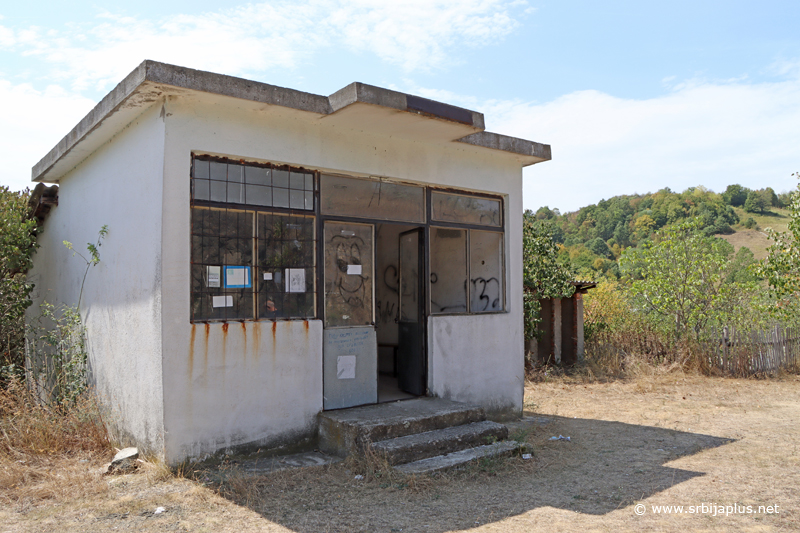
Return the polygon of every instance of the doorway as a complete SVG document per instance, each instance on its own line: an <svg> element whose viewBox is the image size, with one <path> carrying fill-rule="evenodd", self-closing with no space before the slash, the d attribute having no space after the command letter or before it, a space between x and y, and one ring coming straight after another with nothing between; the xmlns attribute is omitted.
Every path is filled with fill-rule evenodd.
<svg viewBox="0 0 800 533"><path fill-rule="evenodd" d="M426 358L424 278L424 228L416 226L386 223L377 223L376 228L376 281L375 288L376 310L376 332L378 348L378 403L389 402L417 397L426 394Z"/></svg>

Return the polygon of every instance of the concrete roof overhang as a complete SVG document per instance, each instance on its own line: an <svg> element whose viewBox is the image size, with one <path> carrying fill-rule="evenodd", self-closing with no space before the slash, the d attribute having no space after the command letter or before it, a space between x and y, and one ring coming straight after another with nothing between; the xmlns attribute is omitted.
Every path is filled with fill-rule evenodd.
<svg viewBox="0 0 800 533"><path fill-rule="evenodd" d="M32 168L32 181L56 182L131 122L149 106L167 96L197 92L250 101L313 114L315 118L339 127L407 138L427 142L456 142L506 153L526 166L552 159L549 145L485 131L483 114L444 103L356 82L327 97L254 81L145 60L105 97L46 155Z"/></svg>

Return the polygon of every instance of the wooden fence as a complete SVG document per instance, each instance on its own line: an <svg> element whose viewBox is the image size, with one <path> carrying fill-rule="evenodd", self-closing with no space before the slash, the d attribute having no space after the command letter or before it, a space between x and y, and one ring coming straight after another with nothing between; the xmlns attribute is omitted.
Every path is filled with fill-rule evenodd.
<svg viewBox="0 0 800 533"><path fill-rule="evenodd" d="M776 326L767 331L744 331L726 327L718 330L713 330L704 343L709 365L729 375L746 376L775 373L781 370L795 372L800 371L800 331L796 328L783 328Z"/></svg>
<svg viewBox="0 0 800 533"><path fill-rule="evenodd" d="M679 342L673 342L654 331L639 330L623 332L596 332L587 339L585 347L585 358L608 370L623 371L626 364L627 356L634 356L654 364L672 363L687 364L696 368L705 368L709 371L740 377L773 374L779 371L800 372L800 328L785 328L776 326L768 330L743 330L727 327L718 329L710 328L700 334L701 341L688 337Z"/></svg>

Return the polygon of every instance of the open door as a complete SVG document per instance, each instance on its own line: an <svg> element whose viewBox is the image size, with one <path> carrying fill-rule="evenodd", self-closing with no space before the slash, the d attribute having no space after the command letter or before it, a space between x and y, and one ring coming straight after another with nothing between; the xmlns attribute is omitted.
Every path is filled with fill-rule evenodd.
<svg viewBox="0 0 800 533"><path fill-rule="evenodd" d="M423 278L424 266L423 261L424 253L423 230L420 228L399 234L399 334L397 356L398 385L400 389L418 396L426 393L425 376L425 352Z"/></svg>
<svg viewBox="0 0 800 533"><path fill-rule="evenodd" d="M325 323L323 339L323 408L328 410L377 403L377 342L374 321L374 227L370 224L362 224L326 221L324 225L324 295Z"/></svg>

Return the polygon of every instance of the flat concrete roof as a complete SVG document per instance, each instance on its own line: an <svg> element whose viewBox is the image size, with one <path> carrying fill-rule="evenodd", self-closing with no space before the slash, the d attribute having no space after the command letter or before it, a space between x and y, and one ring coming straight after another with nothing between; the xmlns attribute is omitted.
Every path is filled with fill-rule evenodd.
<svg viewBox="0 0 800 533"><path fill-rule="evenodd" d="M484 131L484 118L482 113L440 102L357 82L351 84L327 97L240 78L145 60L107 95L46 155L32 169L32 181L55 182L138 116L146 107L168 95L178 95L193 91L252 101L315 114L319 117L354 126L371 114L381 114L380 109L394 113L405 112L405 116L415 116L425 122L425 128L409 128L410 121L400 118L398 123L406 135L424 140L455 142L508 153L520 161L521 167L552 159L549 145Z"/></svg>

